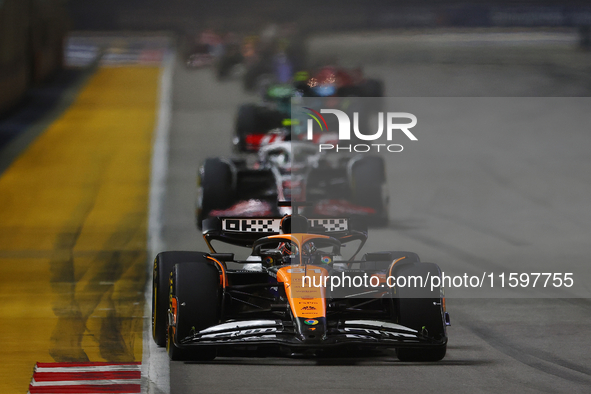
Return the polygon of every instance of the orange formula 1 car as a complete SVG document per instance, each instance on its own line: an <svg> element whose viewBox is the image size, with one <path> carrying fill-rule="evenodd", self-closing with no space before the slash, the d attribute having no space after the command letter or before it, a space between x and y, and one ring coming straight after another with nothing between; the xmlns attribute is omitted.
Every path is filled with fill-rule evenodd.
<svg viewBox="0 0 591 394"><path fill-rule="evenodd" d="M428 279L442 275L436 264L421 262L416 253L399 251L365 253L359 260L354 260L367 239L367 228L357 228L354 222L346 218L309 219L297 214L297 206L293 214L278 218L211 217L203 222L203 234L211 252L190 252L172 251L159 253L154 261L153 282L153 338L158 345L166 347L171 360L211 360L221 351L231 351L239 348L258 351L282 349L290 353L317 353L336 348L349 350L382 347L396 348L398 359L405 361L439 361L445 356L447 344L446 326L450 323L441 287L433 285ZM230 244L253 248L247 260L235 260L233 253L217 253L211 245L211 241L222 241ZM346 243L359 243L350 259L343 259L340 248Z"/></svg>

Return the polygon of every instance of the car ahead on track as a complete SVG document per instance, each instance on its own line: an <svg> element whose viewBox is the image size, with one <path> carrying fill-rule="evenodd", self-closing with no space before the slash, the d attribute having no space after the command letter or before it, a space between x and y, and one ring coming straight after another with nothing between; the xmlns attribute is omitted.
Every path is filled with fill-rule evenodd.
<svg viewBox="0 0 591 394"><path fill-rule="evenodd" d="M382 100L377 99L384 97L384 89L382 81L365 77L360 69L348 69L340 67L326 66L311 75L307 72L296 72L291 82L286 81L284 76L269 76L260 82L261 103L248 103L240 106L236 116L233 143L234 151L244 153L255 152L272 138L277 141L276 137L270 136L270 132L278 128L290 126L301 121L296 114L291 114L291 97L321 98L333 97L331 105L334 108L342 107L341 109L348 107L352 97L363 98L375 98L371 102L373 106L372 110L377 113L383 105ZM278 71L274 74L285 74Z"/></svg>
<svg viewBox="0 0 591 394"><path fill-rule="evenodd" d="M206 29L196 36L188 35L185 40L186 41L187 53L185 64L187 68L196 68L209 67L215 63L216 59L220 57L224 46L224 41L222 37L211 29Z"/></svg>
<svg viewBox="0 0 591 394"><path fill-rule="evenodd" d="M159 346L166 346L171 360L212 360L220 350L245 349L261 354L278 348L289 354L317 354L334 349L356 350L385 347L395 348L401 361L439 361L446 355L448 318L441 287L403 286L402 281L409 284L412 278L428 278L442 275L436 264L420 262L417 253L397 251L367 253L358 261L355 257L367 239L367 232L346 218L322 219L308 219L298 214L277 218L211 218L204 225L203 235L211 252L168 251L158 254L154 262L152 315L154 340ZM232 253L217 253L210 243L214 240L251 248L251 254L245 261L235 260ZM354 241L361 243L352 257L345 261L341 255L342 245ZM338 287L318 285L322 282L332 284L333 278L358 284ZM384 286L394 276L397 284ZM369 279L370 285L360 283L364 277Z"/></svg>
<svg viewBox="0 0 591 394"><path fill-rule="evenodd" d="M389 198L384 161L382 157L363 154L358 154L349 156L319 153L315 145L307 142L297 141L287 141L268 144L259 149L257 161L252 164L242 158L227 159L223 158L207 158L199 169L197 182L196 225L201 230L202 221L211 216L268 216L289 213L289 208L284 209L278 208L278 201L290 200L314 202L313 206L307 207L305 213L317 216L331 216L340 215L361 218L371 225L383 226L388 223Z"/></svg>

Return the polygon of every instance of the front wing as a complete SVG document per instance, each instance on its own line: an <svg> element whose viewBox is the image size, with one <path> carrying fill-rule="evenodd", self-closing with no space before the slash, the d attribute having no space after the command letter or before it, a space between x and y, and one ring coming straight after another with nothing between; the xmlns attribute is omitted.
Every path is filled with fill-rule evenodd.
<svg viewBox="0 0 591 394"><path fill-rule="evenodd" d="M447 338L438 339L430 338L413 329L392 323L370 320L347 320L333 328L328 329L325 338L313 340L300 339L292 323L279 320L254 320L229 322L210 327L195 333L183 339L175 340L175 344L181 348L197 346L229 346L252 345L281 345L294 348L313 349L351 345L394 347L435 347L447 344Z"/></svg>

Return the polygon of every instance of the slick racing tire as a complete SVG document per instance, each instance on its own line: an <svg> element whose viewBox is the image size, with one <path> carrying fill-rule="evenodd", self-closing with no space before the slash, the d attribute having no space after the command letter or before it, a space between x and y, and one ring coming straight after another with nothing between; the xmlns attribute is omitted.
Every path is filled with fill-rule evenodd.
<svg viewBox="0 0 591 394"><path fill-rule="evenodd" d="M386 225L389 221L388 212L389 197L386 182L385 165L382 157L368 156L366 157L356 158L352 159L349 165L350 185L353 203L362 206L371 208L375 210L375 214L367 221L372 224L380 226Z"/></svg>
<svg viewBox="0 0 591 394"><path fill-rule="evenodd" d="M207 218L212 210L225 209L231 207L235 200L234 179L231 162L225 161L219 158L208 158L200 168L198 176L198 186L199 190L197 199L196 216L197 227L202 230L202 221Z"/></svg>
<svg viewBox="0 0 591 394"><path fill-rule="evenodd" d="M159 253L154 260L152 292L152 335L154 340L157 345L162 347L166 346L167 326L167 316L169 304L169 297L170 275L175 264L185 262L191 262L201 264L209 262L204 256L204 252L169 251Z"/></svg>
<svg viewBox="0 0 591 394"><path fill-rule="evenodd" d="M173 321L173 325L168 325L167 352L171 360L197 360L204 361L213 360L216 356L216 347L196 347L189 350L180 348L175 345L175 338L177 343L188 336L205 328L218 324L220 318L221 298L220 274L218 268L211 262L199 264L187 263L175 264L170 279L170 311L169 321ZM176 310L172 307L173 299L176 299Z"/></svg>
<svg viewBox="0 0 591 394"><path fill-rule="evenodd" d="M397 281L397 286L393 288L393 296L398 324L414 329L423 335L437 341L444 341L443 345L421 348L397 348L397 356L400 361L438 361L444 358L446 352L447 340L442 301L441 288L437 287L431 290L430 283L425 287L408 285L411 281L411 277L419 276L424 279L428 277L441 276L441 272L438 266L432 263L413 263L411 264L395 264L393 273ZM406 286L399 286L400 277L405 277Z"/></svg>

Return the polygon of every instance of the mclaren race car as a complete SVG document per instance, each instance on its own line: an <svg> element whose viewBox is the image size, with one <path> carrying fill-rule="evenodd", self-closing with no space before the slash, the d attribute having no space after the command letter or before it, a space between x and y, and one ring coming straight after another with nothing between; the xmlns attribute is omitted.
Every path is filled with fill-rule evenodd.
<svg viewBox="0 0 591 394"><path fill-rule="evenodd" d="M166 346L171 360L211 360L220 352L230 352L241 349L260 354L272 349L290 354L315 354L338 349L351 351L384 347L395 348L399 359L403 361L439 361L445 356L447 344L446 326L450 323L441 287L428 284L428 279L442 275L437 265L420 261L418 255L412 252L396 251L366 253L359 260L355 257L367 239L367 231L347 218L317 219L306 218L297 214L280 217L254 218L218 217L208 219L204 224L203 234L210 252L169 251L158 254L154 261L152 317L154 341L159 345ZM236 260L233 253L218 253L210 243L215 240L251 248L250 256L244 260ZM345 243L360 243L352 256L346 260L340 252ZM334 286L337 278L342 285Z"/></svg>
<svg viewBox="0 0 591 394"><path fill-rule="evenodd" d="M213 216L245 216L262 217L290 213L290 209L278 207L277 203L284 200L309 201L314 203L311 207L307 207L305 213L317 216L331 216L340 215L361 218L371 225L382 226L389 222L389 198L383 157L364 154L348 155L335 155L320 153L314 144L298 141L273 142L259 149L255 163L243 158L207 158L199 169L197 183L196 224L200 230L204 219ZM281 131L277 131L278 139L281 139Z"/></svg>

